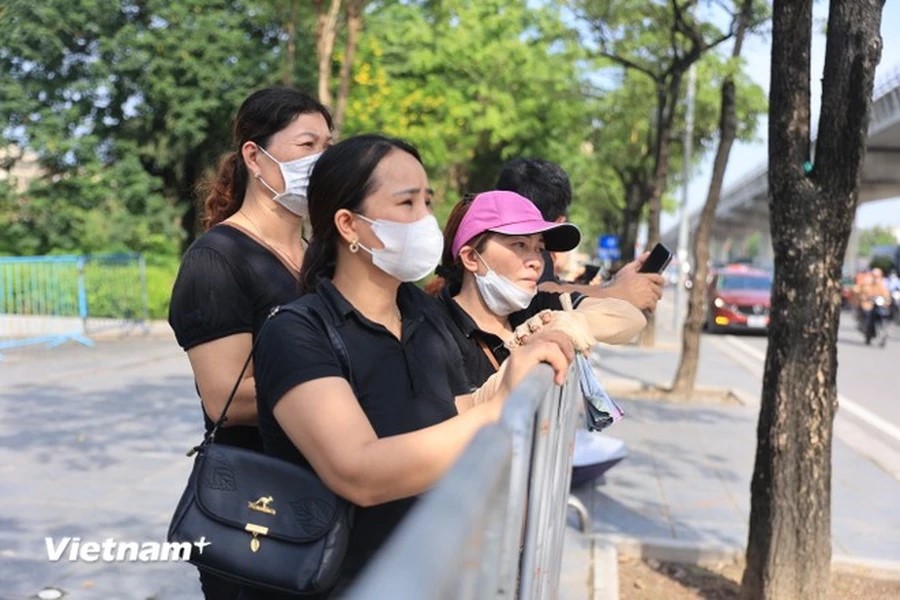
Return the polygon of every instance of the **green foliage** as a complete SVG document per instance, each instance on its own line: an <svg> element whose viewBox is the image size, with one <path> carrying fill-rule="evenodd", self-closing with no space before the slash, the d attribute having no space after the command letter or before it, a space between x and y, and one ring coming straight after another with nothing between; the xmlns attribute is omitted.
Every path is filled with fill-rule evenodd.
<svg viewBox="0 0 900 600"><path fill-rule="evenodd" d="M858 231L858 251L860 256L866 257L871 256L874 248L878 246L891 246L900 243L900 241L895 236L891 228L883 226L876 226Z"/></svg>
<svg viewBox="0 0 900 600"><path fill-rule="evenodd" d="M579 225L582 231L582 239L581 250L593 255L596 250L596 242L599 234L619 232L622 226L623 191L621 182L607 162L599 158L606 153L589 143L584 143L578 152L567 160L562 162L570 176L573 188L573 202L569 211L569 220Z"/></svg>
<svg viewBox="0 0 900 600"><path fill-rule="evenodd" d="M9 0L0 6L0 146L12 145L37 153L44 175L19 192L0 180L0 254L25 254L137 251L152 255L176 257L196 232L194 184L229 146L231 118L240 102L253 89L287 80L301 88L315 89L315 13L307 3L299 3L294 72L285 74L284 30L291 11L284 0ZM355 63L344 135L375 130L407 138L420 148L437 192L439 217L444 217L461 193L491 188L504 161L515 156L534 156L559 162L572 176L575 200L570 217L585 230L586 244L596 234L622 228L623 169L649 169L656 94L648 78L588 58L571 19L560 12L572 8L592 17L592 40L613 32L620 36L617 48L649 68L665 66L672 41L665 33L671 2L641 0L544 2L522 0L369 2ZM738 72L738 109L743 139L752 136L766 99L740 72L743 65L722 59L720 53L704 56L699 68L695 144L697 161L714 140L718 106L718 86L725 72ZM680 175L680 142L672 145L673 184ZM675 131L681 128L683 103L676 107ZM717 33L713 24L703 24L705 37ZM164 269L159 275L162 287L169 288Z"/></svg>
<svg viewBox="0 0 900 600"><path fill-rule="evenodd" d="M71 317L82 317L82 292L85 303L86 315L90 318L125 319L143 319L145 315L145 301L140 259L136 254L104 254L80 257L66 256L49 259L38 258L31 261L2 265L0 289L4 289L0 302L0 311L20 315L49 315Z"/></svg>
<svg viewBox="0 0 900 600"><path fill-rule="evenodd" d="M2 131L4 146L9 143L37 152L47 175L14 204L22 213L9 217L18 227L0 242L1 250L24 254L75 248L116 250L120 248L178 253L182 220L191 232L194 218L193 186L205 168L228 146L230 120L237 105L253 89L278 80L272 76L279 61L279 29L269 5L235 0L159 0L115 2L108 0L49 0L38 3L15 0L3 8L0 31L0 119L9 125ZM60 208L60 198L71 206Z"/></svg>
<svg viewBox="0 0 900 600"><path fill-rule="evenodd" d="M79 288L77 262L70 257L55 260L51 265L46 262L42 264L0 264L0 313L22 315L38 315L79 316Z"/></svg>
<svg viewBox="0 0 900 600"><path fill-rule="evenodd" d="M690 3L665 0L569 0L568 4L582 23L586 46L591 49L597 74L591 82L597 90L597 109L591 136L600 164L612 169L624 183L634 184L643 196L634 208L642 206L649 200L655 173L664 173L668 186L678 185L682 179L683 149L686 104L682 99L688 78L687 67L693 56L697 71L692 163L698 164L717 139L721 82L728 73L734 75L737 91L738 139L752 139L759 118L767 109L763 90L742 73L743 62L726 58L731 52L731 41L715 45L725 37L718 24L728 23L738 2L712 4L697 13L688 12ZM679 80L681 96L673 97L668 85ZM674 6L682 10L683 24L676 28ZM761 19L767 7L761 2L754 13ZM667 152L660 151L663 142L669 143ZM623 229L635 228L636 223L628 223ZM697 33L696 39L688 34L691 29Z"/></svg>
<svg viewBox="0 0 900 600"><path fill-rule="evenodd" d="M52 178L36 179L23 194L0 194L0 251L11 254L38 255L54 253L145 252L174 253L182 233L176 211L164 198L160 181L143 170L134 155L129 155L107 167L95 161L73 168Z"/></svg>
<svg viewBox="0 0 900 600"><path fill-rule="evenodd" d="M148 254L146 258L146 279L148 303L148 311L150 319L166 319L168 315L168 307L171 296L171 292L177 273L179 265L179 258L166 255L156 255Z"/></svg>
<svg viewBox="0 0 900 600"><path fill-rule="evenodd" d="M646 75L633 70L627 70L616 78L617 85L602 97L599 103L598 114L603 116L595 122L598 128L597 136L606 142L600 146L606 162L622 172L631 169L648 169L652 167L653 135L658 104L653 83ZM744 141L756 140L759 120L767 111L767 100L763 89L742 72L743 62L724 58L719 53L709 52L698 61L694 111L693 146L692 161L697 165L717 141L722 81L729 73L736 77L736 109L739 122L738 139ZM686 104L682 101L677 107L673 127L675 143L671 148L672 183L678 185L683 162L682 133L684 126Z"/></svg>
<svg viewBox="0 0 900 600"><path fill-rule="evenodd" d="M145 298L139 259L136 255L123 254L90 257L86 260L83 275L83 282L86 293L87 313L90 318L138 320L145 318Z"/></svg>
<svg viewBox="0 0 900 600"><path fill-rule="evenodd" d="M378 130L407 138L420 148L439 196L453 203L461 193L492 188L504 160L520 154L558 160L577 147L581 139L579 132L585 124L577 63L578 51L558 15L547 8L527 8L526 2L493 0L475 3L461 0L448 0L425 10L412 4L396 3L369 15L357 59L346 128L347 133Z"/></svg>
<svg viewBox="0 0 900 600"><path fill-rule="evenodd" d="M761 234L758 232L753 232L747 239L745 244L746 254L750 259L756 259L759 255L762 242Z"/></svg>

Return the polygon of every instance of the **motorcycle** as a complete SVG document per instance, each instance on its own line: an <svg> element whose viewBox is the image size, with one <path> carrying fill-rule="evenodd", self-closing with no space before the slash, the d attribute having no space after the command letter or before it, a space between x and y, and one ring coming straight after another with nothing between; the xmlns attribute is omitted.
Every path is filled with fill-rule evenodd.
<svg viewBox="0 0 900 600"><path fill-rule="evenodd" d="M900 324L900 289L896 289L891 291L891 296L892 300L891 305L891 311L893 315L893 319L895 323Z"/></svg>
<svg viewBox="0 0 900 600"><path fill-rule="evenodd" d="M864 335L866 345L871 345L872 340L877 340L880 347L885 347L888 335L887 326L892 317L889 298L881 295L872 297L873 307L868 310L861 310L859 326Z"/></svg>

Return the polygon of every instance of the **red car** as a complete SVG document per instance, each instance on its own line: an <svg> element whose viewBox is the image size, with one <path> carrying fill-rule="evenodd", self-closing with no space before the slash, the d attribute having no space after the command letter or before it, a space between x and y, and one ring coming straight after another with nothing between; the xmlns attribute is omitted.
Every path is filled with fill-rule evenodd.
<svg viewBox="0 0 900 600"><path fill-rule="evenodd" d="M713 272L707 289L708 305L706 328L711 332L728 329L738 329L765 332L768 326L772 277L769 272L742 265L723 267Z"/></svg>

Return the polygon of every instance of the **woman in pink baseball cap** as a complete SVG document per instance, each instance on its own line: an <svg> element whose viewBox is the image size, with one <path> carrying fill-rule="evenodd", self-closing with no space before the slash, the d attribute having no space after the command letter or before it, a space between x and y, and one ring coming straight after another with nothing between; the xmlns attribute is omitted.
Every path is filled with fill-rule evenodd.
<svg viewBox="0 0 900 600"><path fill-rule="evenodd" d="M640 310L625 300L590 298L574 295L569 306L568 295L538 291L538 282L544 267L543 250L562 252L574 249L581 240L580 230L573 224L546 221L533 203L519 194L508 191L488 191L462 200L451 212L444 230L444 251L437 272L444 280L439 285L440 297L453 325L450 329L462 351L466 370L472 384L479 386L498 370L513 349L538 329L561 330L569 336L578 348L585 349L597 341L623 343L633 338L647 322ZM575 310L564 311L564 305Z"/></svg>

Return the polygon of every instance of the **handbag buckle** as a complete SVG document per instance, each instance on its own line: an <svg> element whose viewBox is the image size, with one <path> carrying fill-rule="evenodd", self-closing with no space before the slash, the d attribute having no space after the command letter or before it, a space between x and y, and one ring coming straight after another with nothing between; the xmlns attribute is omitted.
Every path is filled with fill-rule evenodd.
<svg viewBox="0 0 900 600"><path fill-rule="evenodd" d="M268 533L268 527L258 525L251 523L247 523L245 526L245 530L251 533L252 537L250 543L250 550L255 553L259 550L260 544L258 537L258 535L266 536Z"/></svg>
<svg viewBox="0 0 900 600"><path fill-rule="evenodd" d="M273 502L273 496L263 496L254 501L248 503L248 508L255 511L273 515L277 514L275 510L268 505Z"/></svg>

